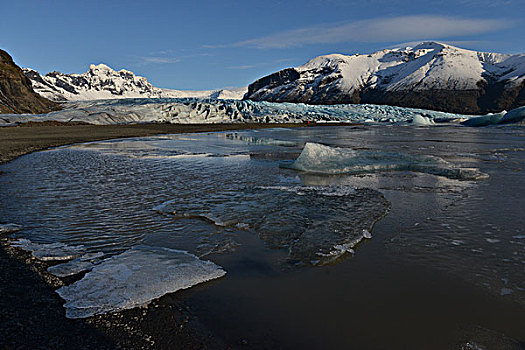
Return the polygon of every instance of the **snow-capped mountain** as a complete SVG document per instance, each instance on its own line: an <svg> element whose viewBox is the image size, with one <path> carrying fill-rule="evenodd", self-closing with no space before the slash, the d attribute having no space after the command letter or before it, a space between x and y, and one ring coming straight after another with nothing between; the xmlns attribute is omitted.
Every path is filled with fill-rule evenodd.
<svg viewBox="0 0 525 350"><path fill-rule="evenodd" d="M81 74L65 74L57 72L53 72L43 75L34 70L25 68L24 73L31 81L33 90L42 96L54 101L69 101L126 98L186 98L190 97L220 99L241 99L246 92L246 88L198 91L191 91L164 89L155 87L148 82L146 78L137 76L132 71L124 70L116 71L103 64L90 66L88 72Z"/></svg>
<svg viewBox="0 0 525 350"><path fill-rule="evenodd" d="M316 57L302 66L285 69L262 78L251 84L245 97L250 100L281 102L300 102L313 104L364 103L385 104L438 110L457 113L482 113L514 108L525 104L525 54L510 55L472 51L436 42L424 42L414 47L388 49L370 54L349 56L337 54Z"/></svg>

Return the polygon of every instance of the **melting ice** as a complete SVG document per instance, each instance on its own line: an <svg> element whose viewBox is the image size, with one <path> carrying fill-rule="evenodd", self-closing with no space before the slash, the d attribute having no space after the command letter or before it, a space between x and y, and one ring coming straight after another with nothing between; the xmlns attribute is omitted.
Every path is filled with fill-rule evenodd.
<svg viewBox="0 0 525 350"><path fill-rule="evenodd" d="M209 261L200 260L195 256L184 251L142 245L138 245L97 265L80 280L71 285L60 288L56 291L65 301L66 316L70 318L84 318L94 315L128 309L145 304L165 294L188 288L197 284L223 276L226 272L219 266Z"/></svg>
<svg viewBox="0 0 525 350"><path fill-rule="evenodd" d="M12 242L12 245L19 248L27 251L31 251L33 256L38 259L44 261L51 261L70 260L81 256L85 251L84 245L72 246L62 243L54 243L44 244L34 243L27 239L22 238Z"/></svg>
<svg viewBox="0 0 525 350"><path fill-rule="evenodd" d="M299 157L293 162L282 162L280 166L307 172L321 174L355 174L368 173L382 171L412 171L444 176L450 178L462 180L479 180L488 178L488 175L481 172L475 168L455 168L439 157L424 155L415 155L390 152L363 150L356 150L348 148L343 148L331 147L315 143L307 143Z"/></svg>
<svg viewBox="0 0 525 350"><path fill-rule="evenodd" d="M348 252L364 238L368 238L373 225L388 212L390 204L380 192L370 189L337 189L322 187L304 187L269 186L265 187L247 187L239 191L197 194L193 197L170 200L154 208L156 211L170 215L176 219L196 219L213 225L219 230L253 230L271 248L287 248L289 262L320 265L332 262Z"/></svg>

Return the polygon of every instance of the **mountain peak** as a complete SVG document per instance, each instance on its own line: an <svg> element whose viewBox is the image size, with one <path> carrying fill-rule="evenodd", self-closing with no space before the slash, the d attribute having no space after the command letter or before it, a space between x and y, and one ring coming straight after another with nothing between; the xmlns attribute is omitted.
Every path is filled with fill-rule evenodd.
<svg viewBox="0 0 525 350"><path fill-rule="evenodd" d="M96 71L113 72L117 72L105 64L99 63L101 64L95 65L96 64L91 64L89 68L89 71Z"/></svg>
<svg viewBox="0 0 525 350"><path fill-rule="evenodd" d="M107 65L101 64L90 64L88 72L80 74L65 74L57 72L51 72L43 76L33 70L25 69L24 73L31 81L34 90L39 94L54 101L87 100L124 98L185 98L189 97L227 99L242 99L247 88L228 90L187 91L164 89L158 88L149 83L145 77L137 76L132 72L124 69L116 71Z"/></svg>
<svg viewBox="0 0 525 350"><path fill-rule="evenodd" d="M250 85L246 98L259 101L282 102L297 102L315 104L363 103L382 104L440 110L458 113L482 113L514 108L524 103L523 98L525 91L525 55L510 55L477 52L434 41L416 42L414 47L387 49L370 54L352 55L333 54L316 57L304 64L295 68L289 68L262 78Z"/></svg>

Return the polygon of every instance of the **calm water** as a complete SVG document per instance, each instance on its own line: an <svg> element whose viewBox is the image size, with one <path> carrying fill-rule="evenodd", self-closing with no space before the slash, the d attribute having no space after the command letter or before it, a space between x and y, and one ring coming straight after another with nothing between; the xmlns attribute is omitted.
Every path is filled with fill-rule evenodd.
<svg viewBox="0 0 525 350"><path fill-rule="evenodd" d="M522 213L525 206L525 135L523 128L401 127L328 127L164 136L91 143L31 154L0 167L0 220L24 225L24 230L16 235L38 243L84 244L88 251L116 255L138 245L181 249L222 266L227 276L177 293L188 301L201 321L232 344L246 343L255 348L327 348L448 348L483 335L502 334L525 341L525 236ZM485 180L459 176L465 168L476 168ZM301 154L301 170L311 165L311 172L295 170L292 162ZM312 153L302 152L307 142Z"/></svg>

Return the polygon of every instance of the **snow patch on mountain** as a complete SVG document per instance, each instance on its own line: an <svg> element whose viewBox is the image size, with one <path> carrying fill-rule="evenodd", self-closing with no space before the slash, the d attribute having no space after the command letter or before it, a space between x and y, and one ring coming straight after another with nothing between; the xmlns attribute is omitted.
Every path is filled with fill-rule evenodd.
<svg viewBox="0 0 525 350"><path fill-rule="evenodd" d="M367 55L356 54L351 56L336 54L316 57L304 65L297 67L297 71L313 78L318 73L323 70L336 72L340 73L340 86L351 90L363 87L371 88L381 86L388 91L405 90L450 89L476 89L479 81L490 79L512 85L521 84L525 78L525 54L512 55L478 52L460 48L445 44L433 42L425 42L413 47L399 48L383 50Z"/></svg>
<svg viewBox="0 0 525 350"><path fill-rule="evenodd" d="M242 99L248 88L195 91L164 89L155 87L143 77L137 76L132 72L124 69L116 71L104 64L90 66L88 72L81 74L68 74L53 72L43 75L32 69L25 68L24 73L31 81L33 90L42 96L51 100L60 102L67 101L132 98L200 98L231 99Z"/></svg>

